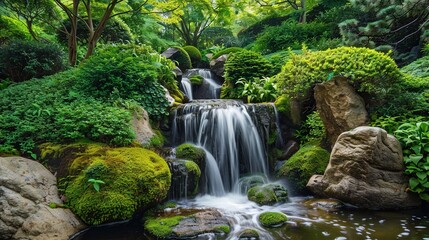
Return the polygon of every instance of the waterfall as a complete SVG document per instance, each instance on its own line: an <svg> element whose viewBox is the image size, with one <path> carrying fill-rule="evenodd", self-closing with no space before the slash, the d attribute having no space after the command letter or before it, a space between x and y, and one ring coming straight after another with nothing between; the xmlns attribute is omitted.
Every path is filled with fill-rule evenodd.
<svg viewBox="0 0 429 240"><path fill-rule="evenodd" d="M224 191L214 188L213 185L221 185L210 181L206 181L205 192L212 195L220 195L226 192L230 192L235 188L239 181L240 174L261 174L267 177L268 171L266 147L251 116L255 111L249 111L248 106L239 101L231 100L199 100L181 106L175 110L175 115L173 125L173 142L177 145L181 143L188 142L204 148L208 153L208 159L206 169L206 174L214 178L221 178ZM217 168L220 176L213 176L219 174L211 168ZM211 158L212 156L216 164L212 162Z"/></svg>
<svg viewBox="0 0 429 240"><path fill-rule="evenodd" d="M213 75L209 69L190 69L185 72L182 78L181 82L181 86L185 94L190 100L199 99L215 99L219 97L221 85L216 82ZM189 79L193 76L199 76L203 77L203 81L201 85L193 85Z"/></svg>

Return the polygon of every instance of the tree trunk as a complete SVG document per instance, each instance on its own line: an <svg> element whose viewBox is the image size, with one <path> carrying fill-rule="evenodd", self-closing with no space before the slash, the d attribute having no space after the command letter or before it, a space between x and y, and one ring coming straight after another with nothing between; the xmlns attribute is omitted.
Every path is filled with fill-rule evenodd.
<svg viewBox="0 0 429 240"><path fill-rule="evenodd" d="M28 30L30 34L34 40L38 41L38 38L36 34L33 29L33 22L28 19L26 19L26 23Z"/></svg>
<svg viewBox="0 0 429 240"><path fill-rule="evenodd" d="M301 6L302 14L301 12L299 22L302 23L306 23L306 8L305 3L306 5L306 0L301 0Z"/></svg>
<svg viewBox="0 0 429 240"><path fill-rule="evenodd" d="M71 28L70 32L68 36L68 43L69 63L71 66L75 66L77 62L77 23L78 17L77 19L78 10L79 0L73 0L73 8L71 18Z"/></svg>

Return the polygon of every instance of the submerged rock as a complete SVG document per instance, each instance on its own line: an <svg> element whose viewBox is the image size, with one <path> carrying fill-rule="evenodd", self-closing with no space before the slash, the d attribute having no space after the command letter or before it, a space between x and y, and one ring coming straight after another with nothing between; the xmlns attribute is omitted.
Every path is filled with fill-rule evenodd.
<svg viewBox="0 0 429 240"><path fill-rule="evenodd" d="M144 225L146 230L147 230L153 235L159 238L170 239L188 239L197 237L199 235L206 233L211 233L224 234L230 232L230 223L220 212L214 209L188 209L175 213L168 213L168 216L164 217L162 216L154 218L149 218Z"/></svg>
<svg viewBox="0 0 429 240"><path fill-rule="evenodd" d="M345 204L340 201L336 199L310 199L306 201L305 200L304 204L313 208L314 208L326 211L335 211L340 210L345 207Z"/></svg>
<svg viewBox="0 0 429 240"><path fill-rule="evenodd" d="M260 205L273 205L277 203L281 203L289 201L288 200L288 194L287 190L284 186L279 184L270 183L261 186L257 186L250 188L247 194L249 200L254 202Z"/></svg>
<svg viewBox="0 0 429 240"><path fill-rule="evenodd" d="M71 235L85 227L75 216L69 209L57 208L52 208L48 205L59 205L63 202L59 199L56 183L56 178L42 165L38 162L20 157L12 157L0 158L0 239L25 239L42 240L46 239L55 240L60 240L67 239Z"/></svg>
<svg viewBox="0 0 429 240"><path fill-rule="evenodd" d="M332 80L316 85L314 89L314 95L316 102L318 112L324 124L329 142L332 147L339 135L343 132L348 131L359 126L368 125L368 114L365 108L365 103L362 97L359 96L354 89L348 82L346 78L342 77L334 77Z"/></svg>
<svg viewBox="0 0 429 240"><path fill-rule="evenodd" d="M255 240L259 240L259 233L254 229L243 229L238 235L239 240L249 240L247 239Z"/></svg>
<svg viewBox="0 0 429 240"><path fill-rule="evenodd" d="M416 194L407 192L408 180L404 173L405 168L400 143L383 129L374 127L359 127L350 131L342 133L335 144L331 154L330 161L324 175L313 175L306 186L315 194L319 196L338 199L344 202L352 204L362 208L373 209L402 209L420 206L421 202Z"/></svg>

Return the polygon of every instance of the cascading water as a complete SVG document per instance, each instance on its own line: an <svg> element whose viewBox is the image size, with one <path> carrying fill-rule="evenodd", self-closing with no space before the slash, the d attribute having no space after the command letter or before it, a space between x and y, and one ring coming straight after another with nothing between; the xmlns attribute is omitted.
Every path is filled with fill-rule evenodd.
<svg viewBox="0 0 429 240"><path fill-rule="evenodd" d="M250 114L254 111L248 111L248 107L239 101L231 100L199 100L179 107L176 111L173 126L173 139L176 144L187 142L203 147L207 152L208 159L215 158L216 167L210 160L211 166L206 166L206 176L211 179L207 179L205 188L203 189L204 193L218 196L226 192L230 192L235 189L241 174L260 174L267 176L268 172L266 148L254 123ZM217 176L213 177L213 175L220 174L224 191L216 190L210 186Z"/></svg>
<svg viewBox="0 0 429 240"><path fill-rule="evenodd" d="M190 69L185 72L182 78L181 82L181 86L185 94L190 100L197 99L215 99L219 97L221 85L217 83L214 79L213 74L207 69ZM198 86L192 84L190 80L191 76L202 76L203 80L202 84Z"/></svg>

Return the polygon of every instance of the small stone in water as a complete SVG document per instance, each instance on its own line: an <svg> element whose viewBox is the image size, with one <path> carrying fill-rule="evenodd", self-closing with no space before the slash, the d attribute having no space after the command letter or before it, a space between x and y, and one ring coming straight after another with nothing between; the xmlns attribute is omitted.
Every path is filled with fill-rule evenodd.
<svg viewBox="0 0 429 240"><path fill-rule="evenodd" d="M382 224L386 221L383 219L384 220L380 220L379 223Z"/></svg>
<svg viewBox="0 0 429 240"><path fill-rule="evenodd" d="M321 233L325 236L329 236L331 235L327 232L323 232Z"/></svg>
<svg viewBox="0 0 429 240"><path fill-rule="evenodd" d="M415 226L416 229L425 229L428 227L424 226Z"/></svg>
<svg viewBox="0 0 429 240"><path fill-rule="evenodd" d="M335 238L335 240L347 240L347 238L345 237L341 237L343 236Z"/></svg>

